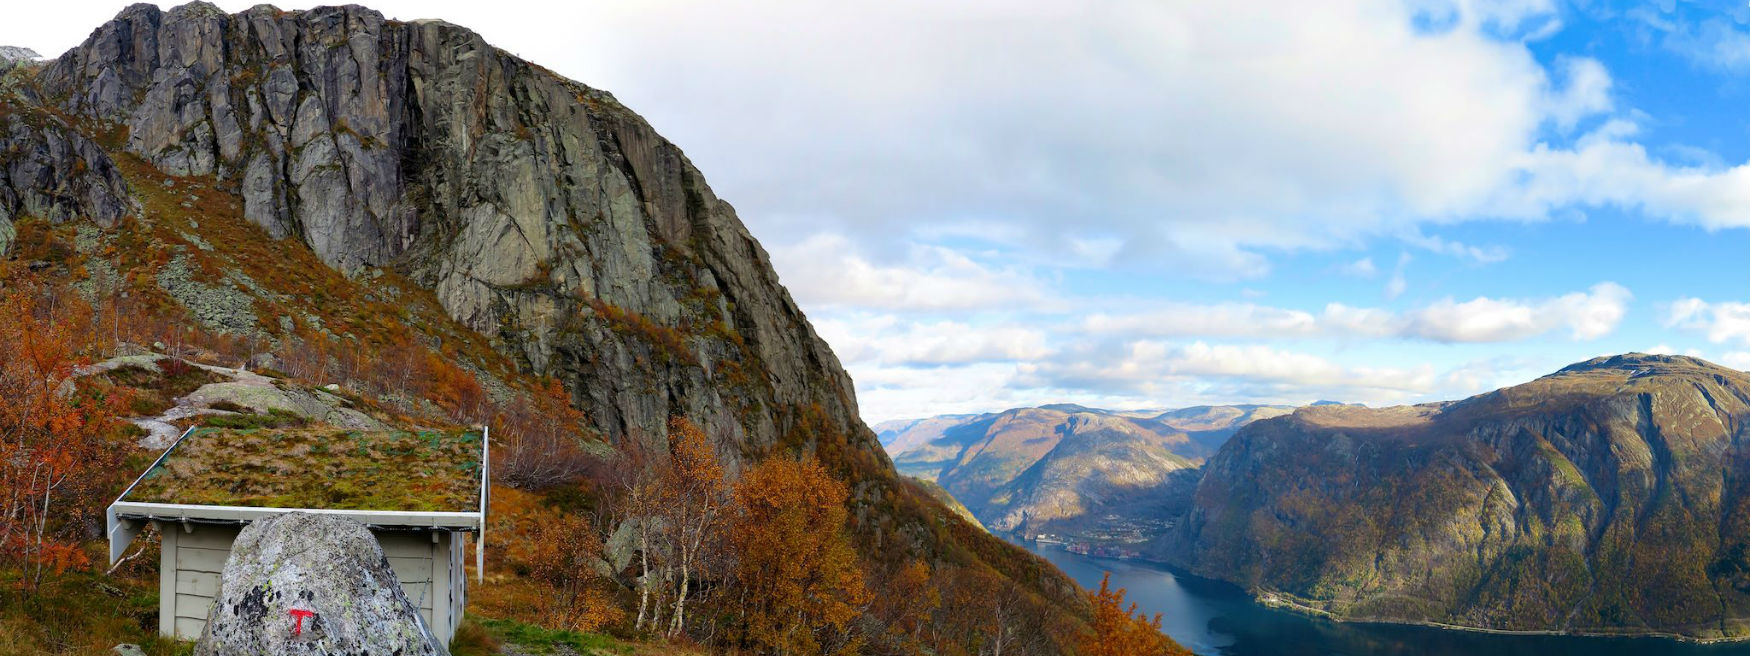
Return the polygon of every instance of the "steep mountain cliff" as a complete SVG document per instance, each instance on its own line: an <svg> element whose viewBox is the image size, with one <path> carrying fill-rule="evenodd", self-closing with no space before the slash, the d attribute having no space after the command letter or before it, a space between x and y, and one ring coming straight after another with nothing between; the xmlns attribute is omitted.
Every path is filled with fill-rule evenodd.
<svg viewBox="0 0 1750 656"><path fill-rule="evenodd" d="M958 415L884 424L897 467L909 474L935 479L994 531L1049 530L1058 522L1112 513L1134 520L1153 513L1152 490L1185 477L1173 473L1196 467L1242 425L1291 410L1281 406L1202 406L1162 412L1123 412L1060 404L979 415Z"/></svg>
<svg viewBox="0 0 1750 656"><path fill-rule="evenodd" d="M916 559L997 572L1072 615L1085 606L1070 580L1035 558L988 536L901 479L858 413L850 379L779 281L764 250L679 150L613 97L513 57L464 28L439 21L395 21L357 5L285 12L264 4L234 15L197 1L165 12L151 5L131 6L52 62L0 64L0 257L18 253L24 225L37 241L29 268L72 277L93 297L128 289L132 305L174 305L191 327L253 343L372 343L394 353L440 353L496 394L515 376L556 376L597 434L610 444L663 447L670 416L684 416L706 429L732 470L774 453L812 453L851 488L852 521L865 557ZM320 370L341 358L318 352Z"/></svg>
<svg viewBox="0 0 1750 656"><path fill-rule="evenodd" d="M174 176L215 176L238 188L245 216L275 237L300 240L328 265L349 273L373 266L393 269L432 289L451 317L487 336L531 371L561 375L600 431L613 437L661 435L668 415L687 414L752 452L772 446L812 406L859 447L880 454L857 416L850 380L778 281L762 249L681 152L608 94L570 81L492 47L470 30L439 21L396 22L356 5L288 13L263 5L232 16L198 1L164 12L151 5L133 5L35 76L44 96L63 113L123 130L126 150Z"/></svg>
<svg viewBox="0 0 1750 656"><path fill-rule="evenodd" d="M1207 465L1188 518L1162 542L1161 554L1204 576L1226 579L1250 587L1262 597L1346 618L1434 622L1493 629L1620 633L1666 633L1705 638L1750 636L1750 445L1750 374L1685 357L1632 354L1578 363L1537 380L1456 402L1380 409L1333 406L1311 407L1243 428Z"/></svg>

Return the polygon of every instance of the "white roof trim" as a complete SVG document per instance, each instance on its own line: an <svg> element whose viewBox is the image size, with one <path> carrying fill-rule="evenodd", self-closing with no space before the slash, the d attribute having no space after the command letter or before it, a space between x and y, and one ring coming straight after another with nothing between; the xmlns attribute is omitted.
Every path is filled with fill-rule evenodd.
<svg viewBox="0 0 1750 656"><path fill-rule="evenodd" d="M382 527L437 528L472 531L479 530L483 523L483 514L479 512L401 511L256 507L155 503L118 501L110 506L117 518L133 519L248 522L290 512L338 515L369 525Z"/></svg>

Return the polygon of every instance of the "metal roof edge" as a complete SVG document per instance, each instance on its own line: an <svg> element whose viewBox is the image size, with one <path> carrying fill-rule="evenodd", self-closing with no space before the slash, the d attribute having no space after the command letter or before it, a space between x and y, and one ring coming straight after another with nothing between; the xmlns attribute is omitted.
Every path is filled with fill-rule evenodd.
<svg viewBox="0 0 1750 656"><path fill-rule="evenodd" d="M420 527L480 530L484 525L484 514L477 511L410 511L258 507L244 506L225 506L117 501L110 506L117 518L171 520L251 521L271 516L293 512L344 516L362 523L380 526Z"/></svg>

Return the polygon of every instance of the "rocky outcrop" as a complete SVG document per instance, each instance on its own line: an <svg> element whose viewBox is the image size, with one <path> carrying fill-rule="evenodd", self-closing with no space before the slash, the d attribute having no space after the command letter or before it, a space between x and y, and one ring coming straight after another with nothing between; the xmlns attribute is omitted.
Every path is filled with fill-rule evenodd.
<svg viewBox="0 0 1750 656"><path fill-rule="evenodd" d="M35 104L34 90L23 81L22 71L12 70L12 63L0 57L0 255L5 255L16 233L13 223L22 217L35 217L58 223L77 218L108 227L135 210L135 204L112 159L92 141Z"/></svg>
<svg viewBox="0 0 1750 656"><path fill-rule="evenodd" d="M1704 638L1750 636L1750 375L1686 357L1631 354L1587 361L1531 382L1452 403L1381 409L1328 406L1308 408L1243 428L1206 466L1188 518L1162 543L1159 554L1203 576L1231 580L1271 599L1344 618L1437 622L1490 629L1620 633L1667 633Z"/></svg>
<svg viewBox="0 0 1750 656"><path fill-rule="evenodd" d="M0 62L28 62L40 59L42 56L32 49L14 46L8 46L0 45Z"/></svg>
<svg viewBox="0 0 1750 656"><path fill-rule="evenodd" d="M230 656L240 654L275 656L343 654L401 654L407 656L447 654L447 650L432 635L409 600L375 538L364 526L348 519L303 513L288 513L252 523L239 534L228 557L208 620L194 651L197 656Z"/></svg>
<svg viewBox="0 0 1750 656"><path fill-rule="evenodd" d="M233 15L198 1L164 12L150 5L131 6L36 76L43 93L68 114L127 128L127 149L173 175L213 175L237 186L248 218L275 236L300 240L338 270L392 267L431 287L452 317L489 336L532 372L561 376L599 430L612 438L660 439L668 416L684 414L726 436L724 454L733 458L770 448L810 413L830 419L834 431L881 455L857 416L850 380L774 276L764 251L680 151L607 93L574 83L492 47L470 30L439 21L397 22L355 5L286 12L264 5Z"/></svg>

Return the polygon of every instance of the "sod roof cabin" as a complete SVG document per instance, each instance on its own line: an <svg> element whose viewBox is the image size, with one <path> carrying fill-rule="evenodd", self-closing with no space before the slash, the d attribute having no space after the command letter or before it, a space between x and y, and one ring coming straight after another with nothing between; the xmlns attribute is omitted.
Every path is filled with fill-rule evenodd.
<svg viewBox="0 0 1750 656"><path fill-rule="evenodd" d="M229 551L243 525L260 518L291 511L341 515L366 525L377 538L405 590L436 638L448 643L461 619L466 592L463 561L467 534L478 533L477 572L483 571L483 550L489 474L488 431L366 431L326 428L276 429L222 429L198 427L183 433L106 511L112 564L119 559L145 525L156 525L161 535L160 633L190 640L201 636Z"/></svg>

